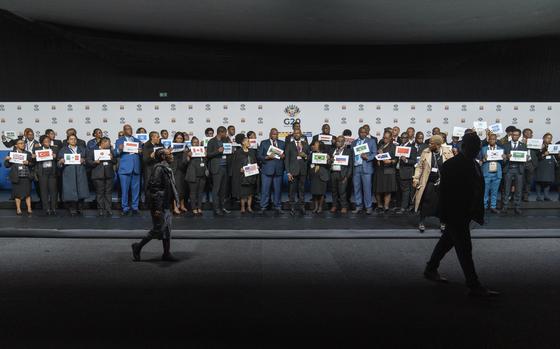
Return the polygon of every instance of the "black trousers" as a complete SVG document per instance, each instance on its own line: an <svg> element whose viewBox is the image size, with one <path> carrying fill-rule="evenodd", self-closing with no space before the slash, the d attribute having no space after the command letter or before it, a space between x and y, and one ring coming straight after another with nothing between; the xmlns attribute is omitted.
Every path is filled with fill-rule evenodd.
<svg viewBox="0 0 560 349"><path fill-rule="evenodd" d="M532 164L526 164L526 166L524 170L523 181L523 186L522 197L525 201L528 197L534 177L535 173L535 168Z"/></svg>
<svg viewBox="0 0 560 349"><path fill-rule="evenodd" d="M202 209L202 200L205 188L206 182L206 177L197 177L195 182L188 182L189 189L189 193L190 201L192 209Z"/></svg>
<svg viewBox="0 0 560 349"><path fill-rule="evenodd" d="M509 198L511 194L511 188L513 183L515 183L514 204L514 208L520 208L521 204L521 199L524 183L524 178L523 174L520 174L517 169L511 169L503 176L505 177L504 184L504 194L502 202L503 202L503 208L507 209L509 205Z"/></svg>
<svg viewBox="0 0 560 349"><path fill-rule="evenodd" d="M297 203L299 208L304 207L305 195L305 185L306 175L299 175L297 176L293 176L293 180L289 184L289 200L291 209L295 209L296 203L295 197L297 193L298 198Z"/></svg>
<svg viewBox="0 0 560 349"><path fill-rule="evenodd" d="M111 211L112 197L113 178L107 178L103 179L92 179L95 189L97 206L98 210Z"/></svg>
<svg viewBox="0 0 560 349"><path fill-rule="evenodd" d="M349 180L344 181L345 177L341 175L341 173L337 171L331 172L332 192L332 203L333 207L342 208L348 208L348 203L347 192L348 184Z"/></svg>
<svg viewBox="0 0 560 349"><path fill-rule="evenodd" d="M224 207L225 194L227 187L227 181L229 178L227 174L225 166L219 166L217 173L212 174L212 183L213 181L212 193L213 207L214 211L222 210Z"/></svg>
<svg viewBox="0 0 560 349"><path fill-rule="evenodd" d="M49 210L53 211L57 209L58 195L58 186L56 172L51 174L44 174L39 177L38 180L40 190L39 191L43 210Z"/></svg>
<svg viewBox="0 0 560 349"><path fill-rule="evenodd" d="M466 285L471 288L481 286L477 276L472 256L472 245L470 232L469 221L466 222L447 222L446 228L435 247L427 266L428 270L437 270L440 264L440 262L449 251L454 247L466 280Z"/></svg>
<svg viewBox="0 0 560 349"><path fill-rule="evenodd" d="M401 208L406 210L407 209L408 209L412 201L413 192L412 183L412 179L401 179L399 180L399 184L401 195Z"/></svg>

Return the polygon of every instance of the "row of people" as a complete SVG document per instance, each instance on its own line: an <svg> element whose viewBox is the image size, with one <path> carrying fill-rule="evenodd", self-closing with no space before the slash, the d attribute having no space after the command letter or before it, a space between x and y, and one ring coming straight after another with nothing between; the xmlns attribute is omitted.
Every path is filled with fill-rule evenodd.
<svg viewBox="0 0 560 349"><path fill-rule="evenodd" d="M260 193L259 209L262 213L270 205L280 213L283 175L288 174L290 209L292 213L304 210L305 182L310 180L314 212L322 212L327 186L331 188L333 200L332 211L348 212L350 193L354 194L356 208L353 212L372 213L374 192L378 211L387 211L397 195L400 206L399 214L407 212L411 204L421 217L419 229L423 230L423 218L438 213L433 211L437 197L438 166L460 150L460 140L454 137L448 146L438 127L432 130L433 136L425 141L423 133L417 132L412 128L401 134L398 127L386 129L380 142L369 134L369 126L365 125L359 129L357 138L349 144L348 139L353 134L348 129L339 137L331 136L329 124L323 125L321 134L314 136L310 144L303 135L300 124L295 123L291 134L283 141L278 139L278 131L272 128L268 139L261 142L257 149L252 148L249 139L257 139L254 132L236 135L234 127L219 127L215 135L206 145L206 157L194 157L189 149L174 154L172 168L177 181L180 203L174 207L175 214L186 210L188 200L194 214L201 214L204 192L211 190L215 215L228 213L224 205L225 200L231 197L240 199L242 212L252 211L254 194ZM142 182L146 183L155 164L154 150L162 146L160 134L154 131L149 133L149 140L140 146L138 152L124 152L124 142L141 142L134 137L131 125L125 125L113 148L109 139L102 136L101 130L94 130L95 138L87 142L77 139L75 129L67 130L67 139L61 142L54 138L54 132L50 130L36 142L32 130L26 129L23 137L13 141L3 140L6 146L13 146L17 152L27 152L29 161L15 165L6 157L5 165L12 168L10 172L17 212L21 215L21 201L25 200L31 213L30 199L31 181L36 179L43 207L49 215L55 212L59 190L73 215L80 212L83 200L89 196L88 181L94 186L100 215L110 214L113 179L116 174L120 180L122 215L138 213ZM495 213L498 191L502 188L504 205L506 209L513 187L515 211L518 212L529 164L536 175L538 192L544 192L543 200L549 199L550 186L555 180L557 155L547 154L547 146L552 143L552 135L543 136L543 150L529 150L529 161L523 163L511 162L507 159L487 161L486 152L503 147L505 157L513 150L528 150L522 140L531 138L532 134L508 127L506 137L499 140L491 133L483 142L483 148L479 157L486 183L485 203ZM35 150L53 149L55 160L35 162ZM64 165L64 154L81 154L81 165ZM110 159L101 161L93 159L95 149L110 149ZM256 163L261 170L258 176L244 176L243 167ZM396 157L396 146L410 147L410 156ZM313 153L327 154L327 163L312 163ZM182 143L188 139L188 135L176 131L173 142ZM236 151L226 154L223 143L233 143L239 145ZM347 155L348 163L344 165L334 164L334 156ZM368 144L368 153L354 154L354 147ZM283 151L278 157L268 152L271 145ZM191 137L191 147L201 146L201 139ZM376 154L390 153L389 159L376 160ZM210 137L214 131L207 128L205 137Z"/></svg>

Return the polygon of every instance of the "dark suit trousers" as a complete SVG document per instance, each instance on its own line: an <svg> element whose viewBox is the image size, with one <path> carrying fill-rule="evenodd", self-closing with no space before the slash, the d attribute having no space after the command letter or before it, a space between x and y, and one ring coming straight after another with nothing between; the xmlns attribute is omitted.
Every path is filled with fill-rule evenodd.
<svg viewBox="0 0 560 349"><path fill-rule="evenodd" d="M449 251L454 247L466 280L467 287L471 288L481 286L477 276L472 256L472 245L469 224L469 222L448 222L445 230L441 236L433 251L431 258L427 264L427 268L430 270L437 270L440 264L440 262Z"/></svg>
<svg viewBox="0 0 560 349"><path fill-rule="evenodd" d="M57 206L58 196L58 187L56 175L54 172L53 174L43 175L39 176L39 191L43 210L56 210Z"/></svg>
<svg viewBox="0 0 560 349"><path fill-rule="evenodd" d="M530 191L531 187L534 177L535 171L535 167L530 163L531 164L527 164L524 170L524 181L522 195L523 193L523 198L527 198Z"/></svg>
<svg viewBox="0 0 560 349"><path fill-rule="evenodd" d="M188 182L190 200L192 209L202 209L202 197L205 189L206 181L206 177L197 177L195 182Z"/></svg>
<svg viewBox="0 0 560 349"><path fill-rule="evenodd" d="M399 179L400 188L401 194L401 208L405 210L409 208L410 204L412 201L412 193L413 195L412 186L412 179Z"/></svg>
<svg viewBox="0 0 560 349"><path fill-rule="evenodd" d="M345 177L341 175L341 173L337 171L333 171L331 174L332 188L332 203L333 207L342 208L348 208L348 200L347 196L348 182L352 182L349 180L343 181Z"/></svg>
<svg viewBox="0 0 560 349"><path fill-rule="evenodd" d="M227 174L225 166L219 166L217 173L212 174L212 183L213 181L212 193L213 207L214 211L218 211L223 209L224 207L225 193L227 185L227 181L229 178Z"/></svg>
<svg viewBox="0 0 560 349"><path fill-rule="evenodd" d="M300 208L304 205L305 197L305 184L306 176L302 175L293 176L293 180L289 183L289 200L291 209L295 209L295 197L297 193L298 199L298 207Z"/></svg>
<svg viewBox="0 0 560 349"><path fill-rule="evenodd" d="M92 179L95 188L96 194L96 198L97 206L98 210L111 211L112 197L113 178L107 178L103 179Z"/></svg>
<svg viewBox="0 0 560 349"><path fill-rule="evenodd" d="M523 189L524 178L523 174L520 174L516 169L512 170L510 169L505 175L504 187L504 192L505 198L503 198L503 208L507 209L509 202L509 198L511 194L511 187L513 183L515 183L514 204L514 208L519 208L521 204L521 197Z"/></svg>

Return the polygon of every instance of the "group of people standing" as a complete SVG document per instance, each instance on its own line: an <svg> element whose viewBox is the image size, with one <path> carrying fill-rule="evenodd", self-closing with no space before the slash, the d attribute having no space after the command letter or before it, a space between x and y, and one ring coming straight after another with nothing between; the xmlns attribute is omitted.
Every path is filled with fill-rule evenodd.
<svg viewBox="0 0 560 349"><path fill-rule="evenodd" d="M436 127L428 139L411 127L401 134L399 127L385 128L381 140L372 136L368 124L359 128L357 137L353 138L351 130L346 130L339 136L332 135L328 124L323 125L321 132L309 140L303 134L300 123L295 122L288 136L281 140L277 129L271 129L268 136L257 145L255 132L236 133L234 126L207 129L203 138L191 137L185 132L173 133L173 144L191 143L183 150L174 152L169 167L174 175L178 198L171 206L171 213L178 215L190 209L193 215L202 215L203 200L211 198L214 215L229 214L227 201L239 200L241 213L252 213L254 208L262 215L270 208L279 214L283 213L281 198L284 175L288 182L289 214L306 214L305 194L308 189L312 194L312 213L324 212L326 192L332 192L332 212L348 213L354 197L354 214L388 213L405 214L411 212L420 213L419 230L425 231L425 217L438 216L439 170L444 163L461 151L461 138L453 137L448 143L447 136ZM95 190L98 216L111 215L113 187L119 190L122 216L138 214L141 203L148 203L147 184L157 162L156 151L165 147L162 141L170 137L166 130L150 132L143 143L134 134L147 134L141 127L134 132L130 125L125 124L114 144L98 128L93 131L94 138L86 142L78 138L74 128L67 130L64 142L56 139L54 130L48 130L36 141L34 130L26 129L20 138L13 140L3 139L4 145L28 156L23 163L13 163L8 155L3 163L10 168L9 178L13 186L12 193L18 215L22 214L22 202L26 203L27 213L32 214L30 193L34 181L46 215L55 215L60 198L72 215L80 214L91 187ZM558 154L549 154L548 145L552 144L552 134L544 135L541 149L527 149L526 140L533 137L531 129L522 131L509 126L503 139L489 131L477 159L482 168L485 183L484 204L491 212L498 213L498 195L501 191L502 211L506 213L512 199L515 213L520 214L520 201L528 199L529 188L534 179L537 189L537 200L551 200L550 189L557 179ZM528 151L527 162L508 161L512 150ZM38 161L36 151L51 149L53 160ZM487 153L496 149L503 150L503 159L489 159ZM205 146L205 156L194 155L191 148ZM66 163L66 154L79 155L79 162ZM106 150L107 156L101 159L95 156L97 150ZM129 150L128 143L138 144L137 149ZM245 173L251 166L256 166L257 172ZM445 222L441 222L441 229L445 230ZM402 148L409 148L408 152L402 153Z"/></svg>

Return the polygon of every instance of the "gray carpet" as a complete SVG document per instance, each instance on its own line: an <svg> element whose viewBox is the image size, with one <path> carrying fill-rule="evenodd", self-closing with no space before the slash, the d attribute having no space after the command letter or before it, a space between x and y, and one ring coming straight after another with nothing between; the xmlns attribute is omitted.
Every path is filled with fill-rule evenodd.
<svg viewBox="0 0 560 349"><path fill-rule="evenodd" d="M158 242L150 242L143 255L144 262L132 263L129 249L130 239L52 239L0 238L0 309L0 337L12 347L56 346L93 347L116 345L124 347L143 342L149 347L172 342L174 347L231 347L234 343L259 347L292 347L298 344L347 347L357 342L373 347L424 347L557 348L557 330L560 326L560 239L478 239L474 241L475 259L481 281L504 292L503 298L493 301L472 300L465 296L463 277L453 252L445 259L441 269L453 282L448 285L435 285L423 279L421 273L435 240L431 239L243 240L174 240L173 249L181 261L172 264L158 261L162 249Z"/></svg>

